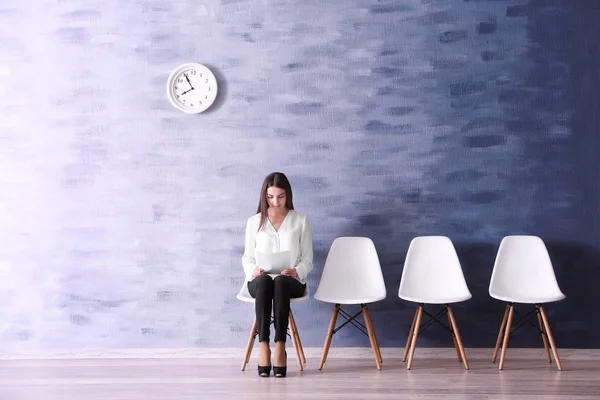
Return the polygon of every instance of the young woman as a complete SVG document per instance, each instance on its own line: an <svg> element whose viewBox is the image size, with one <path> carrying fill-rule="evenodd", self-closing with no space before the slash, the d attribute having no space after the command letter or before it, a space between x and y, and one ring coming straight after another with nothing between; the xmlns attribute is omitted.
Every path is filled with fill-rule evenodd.
<svg viewBox="0 0 600 400"><path fill-rule="evenodd" d="M307 275L312 269L313 253L311 232L307 218L294 210L291 185L284 173L274 172L266 177L262 186L257 213L247 220L245 239L245 249L242 261L250 295L255 298L255 310L259 337L260 355L258 370L260 376L269 377L271 368L270 327L272 309L275 328L275 351L273 363L273 371L276 377L285 377L287 369L287 355L285 349L290 303L290 298L301 297L305 292ZM290 266L279 274L268 274L256 261L256 251L269 254L290 251Z"/></svg>

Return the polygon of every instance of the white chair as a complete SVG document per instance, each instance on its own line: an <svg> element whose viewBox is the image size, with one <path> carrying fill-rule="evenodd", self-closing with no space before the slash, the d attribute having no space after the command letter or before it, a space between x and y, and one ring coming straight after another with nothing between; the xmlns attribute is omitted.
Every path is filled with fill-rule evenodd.
<svg viewBox="0 0 600 400"><path fill-rule="evenodd" d="M296 324L293 315L292 311L290 308L289 317L289 323L288 328L290 332L289 336L291 337L293 346L296 353L297 360L300 371L303 371L303 363L306 363L306 359ZM255 315L252 325L241 369L243 372L246 366L249 361L256 337L258 334L256 317ZM244 283L240 291L236 296L238 300L245 302L255 304L255 299L250 294L247 287L247 282ZM310 296L310 290L307 282L305 291L302 297L289 299L291 304L307 300Z"/></svg>
<svg viewBox="0 0 600 400"><path fill-rule="evenodd" d="M497 255L491 278L489 289L490 297L510 303L506 307L497 340L492 360L495 363L501 341L503 341L499 369L503 369L508 341L510 334L528 322L527 318L532 314L536 313L548 361L551 362L549 346L554 356L558 369L562 371L562 366L549 325L547 316L541 304L558 301L565 298L558 285L550 258L545 245L541 238L534 236L507 236L502 240ZM515 303L534 304L535 309L519 319L511 333Z"/></svg>
<svg viewBox="0 0 600 400"><path fill-rule="evenodd" d="M438 323L450 331L452 335L458 359L464 363L465 368L469 369L468 362L453 312L450 304L465 301L471 298L472 296L466 284L460 263L454 247L450 239L443 236L425 236L414 238L410 243L403 270L398 295L401 298L418 304L409 333L403 358L404 362L409 354L407 369L411 368L418 335L434 323ZM424 310L424 304L445 304L445 308L434 316ZM449 327L438 319L447 312ZM431 319L421 326L422 313L427 314Z"/></svg>
<svg viewBox="0 0 600 400"><path fill-rule="evenodd" d="M335 304L327 333L319 368L321 370L326 360L333 335L343 327L350 323L369 337L370 343L375 357L377 368L381 369L382 357L372 321L366 303L371 303L383 300L386 296L386 290L376 249L371 239L364 237L341 237L334 240L329 251L320 282L314 298L320 301ZM362 310L352 316L341 309L341 304L348 305L360 305ZM336 329L337 315L341 315L347 321ZM362 313L366 325L364 325L355 319Z"/></svg>

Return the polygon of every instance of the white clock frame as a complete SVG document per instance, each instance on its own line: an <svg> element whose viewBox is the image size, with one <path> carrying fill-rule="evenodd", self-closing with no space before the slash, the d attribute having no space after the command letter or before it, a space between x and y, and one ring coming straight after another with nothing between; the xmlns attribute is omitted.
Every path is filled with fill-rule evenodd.
<svg viewBox="0 0 600 400"><path fill-rule="evenodd" d="M166 91L167 97L172 105L179 110L189 114L196 114L204 112L213 104L216 99L218 91L218 83L213 73L209 68L202 64L196 63L185 63L175 68L170 74L167 80ZM189 97L190 101L181 97L188 93L192 93ZM182 90L178 87L182 84Z"/></svg>

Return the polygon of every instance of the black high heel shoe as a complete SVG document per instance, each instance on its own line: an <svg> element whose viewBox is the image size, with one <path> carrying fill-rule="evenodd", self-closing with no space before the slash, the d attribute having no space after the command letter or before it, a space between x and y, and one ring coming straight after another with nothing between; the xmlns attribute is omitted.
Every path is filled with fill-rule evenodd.
<svg viewBox="0 0 600 400"><path fill-rule="evenodd" d="M271 365L267 366L262 366L258 365L258 372L259 376L264 377L269 377L270 375L271 369Z"/></svg>
<svg viewBox="0 0 600 400"><path fill-rule="evenodd" d="M272 365L265 366L261 366L259 363L258 368L258 372L259 376L264 377L269 377L271 371ZM269 353L268 359L271 360L271 353L270 349L268 355Z"/></svg>
<svg viewBox="0 0 600 400"><path fill-rule="evenodd" d="M284 377L286 376L287 368L287 351L285 351L286 366L281 367L273 366L273 370L275 377Z"/></svg>

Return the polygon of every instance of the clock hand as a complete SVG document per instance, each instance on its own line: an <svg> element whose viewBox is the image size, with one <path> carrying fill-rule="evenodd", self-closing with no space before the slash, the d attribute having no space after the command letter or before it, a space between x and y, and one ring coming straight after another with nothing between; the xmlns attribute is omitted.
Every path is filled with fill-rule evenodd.
<svg viewBox="0 0 600 400"><path fill-rule="evenodd" d="M183 95L193 90L194 90L193 86L192 88L187 90L188 91L184 91L183 93L180 94Z"/></svg>
<svg viewBox="0 0 600 400"><path fill-rule="evenodd" d="M194 89L193 86L190 81L187 75L188 74L184 74L185 77L188 83L192 89Z"/></svg>

